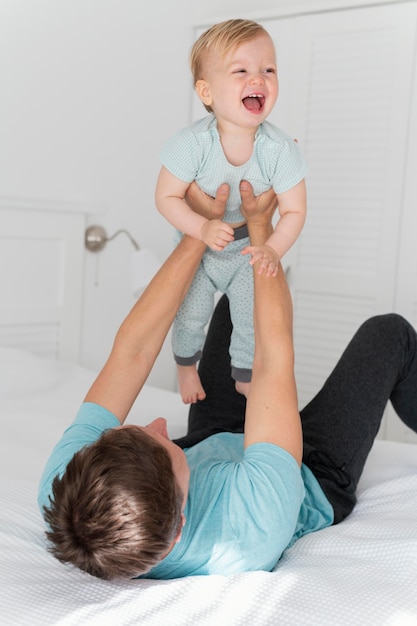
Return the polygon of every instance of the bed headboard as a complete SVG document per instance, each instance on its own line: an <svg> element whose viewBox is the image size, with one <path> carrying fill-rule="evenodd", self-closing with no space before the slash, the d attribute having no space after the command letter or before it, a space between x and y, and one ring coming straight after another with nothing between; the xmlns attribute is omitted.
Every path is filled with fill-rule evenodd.
<svg viewBox="0 0 417 626"><path fill-rule="evenodd" d="M79 359L82 314L84 261L84 234L86 217L84 213L24 208L6 208L0 207L0 345L28 349L35 353L75 362Z"/></svg>

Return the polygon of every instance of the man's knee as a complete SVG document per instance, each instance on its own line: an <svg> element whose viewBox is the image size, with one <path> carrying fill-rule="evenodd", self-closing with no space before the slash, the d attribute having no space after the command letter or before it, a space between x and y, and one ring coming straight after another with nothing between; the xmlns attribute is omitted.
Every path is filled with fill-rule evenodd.
<svg viewBox="0 0 417 626"><path fill-rule="evenodd" d="M397 313L388 313L373 316L369 318L361 325L359 330L362 330L376 332L381 332L385 335L387 333L391 333L397 329L400 331L405 328L412 328L408 321L401 315Z"/></svg>
<svg viewBox="0 0 417 626"><path fill-rule="evenodd" d="M401 315L397 313L388 313L371 317L361 325L356 334L355 339L364 345L366 343L375 347L384 345L391 346L392 351L402 347L408 349L412 348L414 351L417 347L417 337L416 332L412 325Z"/></svg>

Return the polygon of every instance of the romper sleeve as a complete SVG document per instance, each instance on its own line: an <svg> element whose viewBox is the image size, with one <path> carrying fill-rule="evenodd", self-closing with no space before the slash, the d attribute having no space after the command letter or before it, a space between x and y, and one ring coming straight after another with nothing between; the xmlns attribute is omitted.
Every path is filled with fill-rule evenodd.
<svg viewBox="0 0 417 626"><path fill-rule="evenodd" d="M303 155L297 143L292 138L286 138L281 147L279 154L275 174L272 183L274 190L278 193L282 193L289 190L303 180L307 173L307 164Z"/></svg>
<svg viewBox="0 0 417 626"><path fill-rule="evenodd" d="M265 175L269 180L276 193L284 193L296 185L304 179L307 173L307 164L299 145L296 141L286 133L277 127L269 123L265 122L262 126L260 134L260 141L256 144L258 161Z"/></svg>
<svg viewBox="0 0 417 626"><path fill-rule="evenodd" d="M196 135L191 128L185 128L177 132L168 139L164 145L160 153L160 159L162 164L175 176L179 179L190 184L197 176L202 156L202 148L197 139Z"/></svg>

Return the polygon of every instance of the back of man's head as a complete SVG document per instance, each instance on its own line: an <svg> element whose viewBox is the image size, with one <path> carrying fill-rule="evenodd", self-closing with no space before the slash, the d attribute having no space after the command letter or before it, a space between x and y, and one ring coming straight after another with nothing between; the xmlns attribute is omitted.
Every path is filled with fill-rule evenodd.
<svg viewBox="0 0 417 626"><path fill-rule="evenodd" d="M133 577L146 573L163 558L180 530L183 495L178 487L168 452L143 430L134 428L120 428L107 431L93 444L77 452L69 463L63 475L54 479L49 507L44 507L44 516L49 528L47 536L51 543L50 550L60 561L70 563L95 576L105 579Z"/></svg>

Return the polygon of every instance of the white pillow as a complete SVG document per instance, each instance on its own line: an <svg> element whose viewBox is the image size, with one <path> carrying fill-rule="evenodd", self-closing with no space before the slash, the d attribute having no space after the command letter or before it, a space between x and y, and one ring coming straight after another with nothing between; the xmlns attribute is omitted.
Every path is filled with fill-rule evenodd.
<svg viewBox="0 0 417 626"><path fill-rule="evenodd" d="M38 356L24 349L4 347L0 346L0 396L4 396L12 394L29 393L47 389L54 385L60 377L60 375L56 367L56 361Z"/></svg>

